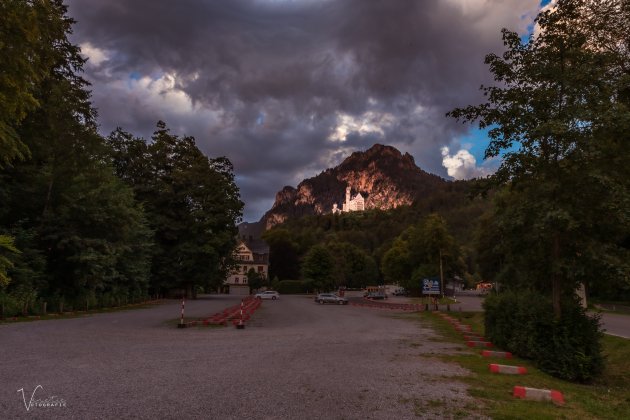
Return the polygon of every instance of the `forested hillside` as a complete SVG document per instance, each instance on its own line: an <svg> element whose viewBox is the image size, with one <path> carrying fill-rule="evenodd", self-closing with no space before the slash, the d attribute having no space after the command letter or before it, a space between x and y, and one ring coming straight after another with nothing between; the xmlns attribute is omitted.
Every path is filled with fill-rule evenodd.
<svg viewBox="0 0 630 420"><path fill-rule="evenodd" d="M433 276L438 274L440 247L448 244L427 244L420 233L427 222L432 221L446 232L451 249L448 257L443 259L444 266L448 266L447 275L464 277L471 285L477 280L481 280L476 262L476 239L478 235L478 222L491 208L490 195L479 194L479 181L452 182L408 206L402 206L395 209L320 215L292 219L264 233L263 238L269 243L271 252L270 276L279 280L310 280L303 271L314 252L331 260L329 275L323 276L319 283L322 288L344 287L360 287L387 282L395 282L419 293L419 280L411 275L419 266L425 265L422 275ZM395 250L402 250L402 255L394 255Z"/></svg>

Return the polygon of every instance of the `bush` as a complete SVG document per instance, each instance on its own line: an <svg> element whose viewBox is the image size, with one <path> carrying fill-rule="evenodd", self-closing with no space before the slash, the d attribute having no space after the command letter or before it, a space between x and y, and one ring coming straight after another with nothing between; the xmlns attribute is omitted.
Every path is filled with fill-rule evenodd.
<svg viewBox="0 0 630 420"><path fill-rule="evenodd" d="M275 286L275 290L282 294L294 294L305 293L308 291L309 283L304 281L294 280L283 280L277 282L277 286Z"/></svg>
<svg viewBox="0 0 630 420"><path fill-rule="evenodd" d="M562 318L555 321L551 301L531 291L509 292L489 296L484 303L486 336L496 345L524 358L533 360L539 369L559 378L581 382L589 382L602 372L604 363L600 341L602 334L599 328L599 317L589 317L575 298L566 299L562 305Z"/></svg>

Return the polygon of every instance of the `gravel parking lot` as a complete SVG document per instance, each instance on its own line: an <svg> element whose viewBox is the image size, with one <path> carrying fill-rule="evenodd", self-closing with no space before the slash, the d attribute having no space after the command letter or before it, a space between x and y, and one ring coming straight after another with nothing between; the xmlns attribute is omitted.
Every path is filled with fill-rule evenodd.
<svg viewBox="0 0 630 420"><path fill-rule="evenodd" d="M177 330L172 321L178 318L180 305L174 301L148 309L94 315L71 319L0 325L0 418L66 418L81 419L104 418L321 419L386 419L466 417L466 407L475 403L466 393L466 387L456 378L467 373L458 366L444 363L432 356L436 353L457 351L457 345L439 342L433 332L412 319L382 310L337 305L316 305L310 297L283 295L279 301L265 301L244 330L204 327ZM238 302L236 297L214 295L188 303L186 316L206 316ZM65 401L65 407L43 407L31 405L27 412L20 388L28 404L37 385L33 401Z"/></svg>

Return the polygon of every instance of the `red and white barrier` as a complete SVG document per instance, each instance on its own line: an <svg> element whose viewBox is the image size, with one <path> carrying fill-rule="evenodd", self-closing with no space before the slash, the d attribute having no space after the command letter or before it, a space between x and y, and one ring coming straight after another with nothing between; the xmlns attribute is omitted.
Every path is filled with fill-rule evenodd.
<svg viewBox="0 0 630 420"><path fill-rule="evenodd" d="M240 318L238 322L238 324L236 324L236 328L239 329L244 329L245 326L243 322L243 314L244 300L241 301L240 310Z"/></svg>
<svg viewBox="0 0 630 420"><path fill-rule="evenodd" d="M461 325L454 325L455 330L461 333L467 333L472 332L472 330L471 326L465 325Z"/></svg>
<svg viewBox="0 0 630 420"><path fill-rule="evenodd" d="M261 300L248 297L243 299L239 305L235 305L213 315L207 318L195 320L196 321L183 322L183 303L182 306L182 317L178 326L182 328L199 325L226 325L229 320L238 328L244 328L245 323L261 304Z"/></svg>
<svg viewBox="0 0 630 420"><path fill-rule="evenodd" d="M489 368L490 372L495 373L512 374L521 375L527 373L527 368L520 366L516 366L496 364L489 364Z"/></svg>
<svg viewBox="0 0 630 420"><path fill-rule="evenodd" d="M565 403L563 395L560 391L555 390L539 389L520 386L515 386L513 390L513 396L516 398L539 401L550 401L558 405L564 405Z"/></svg>
<svg viewBox="0 0 630 420"><path fill-rule="evenodd" d="M185 303L185 299L186 298L182 297L182 303L181 310L180 323L178 326L178 328L185 328L186 326L186 324L184 322L184 313Z"/></svg>

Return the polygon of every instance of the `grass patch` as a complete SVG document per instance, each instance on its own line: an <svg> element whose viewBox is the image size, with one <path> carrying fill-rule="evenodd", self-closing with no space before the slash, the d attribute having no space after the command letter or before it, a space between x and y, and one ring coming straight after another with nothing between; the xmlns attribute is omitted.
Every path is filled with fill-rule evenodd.
<svg viewBox="0 0 630 420"><path fill-rule="evenodd" d="M162 303L162 301L151 302L136 304L132 304L115 307L101 308L100 309L80 310L70 312L56 313L49 313L45 315L35 315L11 317L0 319L0 324L9 324L21 322L30 322L44 320L52 320L76 318L93 314L119 312L124 311L136 310L149 308Z"/></svg>
<svg viewBox="0 0 630 420"><path fill-rule="evenodd" d="M628 418L630 411L630 366L627 362L630 358L630 340L605 335L602 342L607 363L603 375L590 385L577 384L554 378L538 370L528 361L517 358L510 360L490 359L482 357L479 350L469 349L462 354L439 356L444 361L456 362L473 373L469 376L458 379L470 385L469 394L481 401L484 413L494 419L617 419ZM512 390L515 385L558 390L564 394L566 405L560 408L548 402L523 401L512 397ZM446 340L459 343L463 342L463 336L454 330L448 322L431 313L423 313L419 316L423 323L430 323ZM523 366L527 368L529 374L522 376L493 374L488 371L488 363L498 363ZM471 326L474 332L483 333L483 313L454 312L450 315Z"/></svg>
<svg viewBox="0 0 630 420"><path fill-rule="evenodd" d="M425 402L426 407L433 408L443 407L446 406L446 402L444 400L438 399L432 399Z"/></svg>

